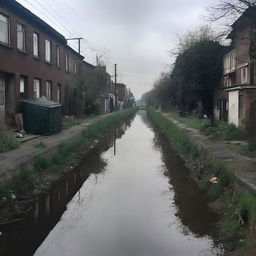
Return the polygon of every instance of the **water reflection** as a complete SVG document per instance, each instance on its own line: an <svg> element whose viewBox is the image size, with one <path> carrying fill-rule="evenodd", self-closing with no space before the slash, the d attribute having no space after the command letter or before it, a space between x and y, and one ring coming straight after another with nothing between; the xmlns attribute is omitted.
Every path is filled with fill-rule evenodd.
<svg viewBox="0 0 256 256"><path fill-rule="evenodd" d="M67 209L59 222L36 252L35 256L67 256L71 255L78 256L157 256L196 256L200 255L209 256L218 255L222 252L216 247L211 236L214 231L215 216L207 206L207 199L204 194L190 178L183 162L160 135L156 133L151 129L144 112L140 112L136 117L130 129L128 129L121 139L116 141L116 149L113 147L101 153L100 158L104 160L104 171L90 176L68 205ZM95 177L101 181L95 183ZM81 166L87 167L86 161Z"/></svg>
<svg viewBox="0 0 256 256"><path fill-rule="evenodd" d="M95 180L97 183L97 174L104 173L107 163L107 159L102 158L102 152L114 149L116 152L116 140L121 138L125 132L131 125L132 120L127 120L116 128L107 133L106 135L98 141L95 141L95 146L88 151L82 158L82 161L70 172L66 174L59 180L52 183L51 190L45 194L41 195L29 212L19 216L19 221L0 225L0 255L3 256L26 256L33 255L33 254L37 248L60 219L63 213L66 209L67 204L74 196L77 192L77 203L80 204L82 203L79 190L90 174L94 174Z"/></svg>
<svg viewBox="0 0 256 256"><path fill-rule="evenodd" d="M169 179L170 189L174 191L174 203L176 207L177 212L175 213L179 218L183 225L185 233L188 233L188 231L185 227L189 228L189 233L201 237L206 235L213 236L216 234L216 227L215 225L217 218L216 214L208 207L208 201L206 192L199 188L198 184L192 179L191 179L189 171L185 166L184 162L170 146L170 145L164 136L155 129L155 134L154 142L156 147L161 150L162 156L162 160L164 164L163 172Z"/></svg>

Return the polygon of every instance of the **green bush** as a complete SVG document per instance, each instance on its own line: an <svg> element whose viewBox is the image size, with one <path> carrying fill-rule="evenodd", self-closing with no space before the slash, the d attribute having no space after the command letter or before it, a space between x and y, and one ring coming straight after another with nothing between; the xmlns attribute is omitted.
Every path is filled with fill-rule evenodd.
<svg viewBox="0 0 256 256"><path fill-rule="evenodd" d="M43 171L47 169L50 165L50 163L49 158L43 155L38 155L35 159L35 163L34 163L36 170L41 171Z"/></svg>
<svg viewBox="0 0 256 256"><path fill-rule="evenodd" d="M34 171L30 169L25 169L21 171L20 174L13 179L9 187L10 191L12 191L16 194L21 195L28 194L32 192L33 192L35 185L35 181L36 175Z"/></svg>
<svg viewBox="0 0 256 256"><path fill-rule="evenodd" d="M200 131L204 134L208 136L216 137L217 138L221 138L227 140L238 140L245 139L247 136L247 134L243 129L239 128L232 124L229 124L225 122L218 122L218 123L212 126L211 125L206 123L201 127Z"/></svg>
<svg viewBox="0 0 256 256"><path fill-rule="evenodd" d="M15 140L15 138L8 137L4 135L2 131L0 131L0 153L16 149L17 148L20 146L20 143Z"/></svg>

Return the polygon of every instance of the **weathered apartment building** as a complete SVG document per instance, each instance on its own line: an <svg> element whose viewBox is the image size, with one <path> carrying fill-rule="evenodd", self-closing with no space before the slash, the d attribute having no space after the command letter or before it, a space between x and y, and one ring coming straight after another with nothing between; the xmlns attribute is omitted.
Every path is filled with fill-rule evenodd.
<svg viewBox="0 0 256 256"><path fill-rule="evenodd" d="M249 131L251 135L256 135L256 65L255 61L256 55L256 8L248 8L235 22L232 26L232 31L227 37L232 40L231 44L223 59L223 75L222 86L218 90L216 94L215 105L215 117L218 119L223 120Z"/></svg>
<svg viewBox="0 0 256 256"><path fill-rule="evenodd" d="M0 0L0 124L12 125L15 113L20 112L20 100L26 98L36 98L44 96L51 100L64 103L65 95L65 88L72 85L78 74L83 70L92 69L91 64L83 62L84 57L67 45L67 40L60 34L50 26L14 0L7 0L9 1Z"/></svg>

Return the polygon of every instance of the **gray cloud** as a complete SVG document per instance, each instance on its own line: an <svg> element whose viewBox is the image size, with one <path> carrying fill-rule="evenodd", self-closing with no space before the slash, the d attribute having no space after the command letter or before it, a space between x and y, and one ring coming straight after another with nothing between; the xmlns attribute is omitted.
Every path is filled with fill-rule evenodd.
<svg viewBox="0 0 256 256"><path fill-rule="evenodd" d="M154 82L162 71L167 71L166 67L172 63L169 54L169 50L175 47L177 40L177 35L182 35L188 30L192 30L204 23L201 17L205 12L205 7L209 5L214 0L101 0L45 0L43 1L23 0L18 1L23 4L54 27L66 37L75 36L82 36L87 40L83 45L82 52L85 56L86 60L94 64L97 53L102 55L108 68L108 72L112 75L114 62L118 64L119 81L127 84L138 98L146 91L152 88ZM28 3L33 3L33 7ZM63 28L68 26L68 30Z"/></svg>

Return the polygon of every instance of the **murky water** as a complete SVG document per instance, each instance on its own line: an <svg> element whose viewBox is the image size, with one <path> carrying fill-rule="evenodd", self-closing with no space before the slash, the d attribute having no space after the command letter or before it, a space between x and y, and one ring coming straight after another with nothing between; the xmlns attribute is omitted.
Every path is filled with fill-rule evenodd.
<svg viewBox="0 0 256 256"><path fill-rule="evenodd" d="M195 256L222 255L214 240L214 232L215 216L207 206L207 197L190 178L182 160L170 147L161 135L155 134L153 130L148 124L144 112L140 112L135 118L131 126L121 138L116 140L112 147L106 147L105 152L95 151L90 158L79 166L80 169L88 168L94 171L84 183L79 191L68 204L66 210L58 223L35 253L36 256L162 256Z"/></svg>

